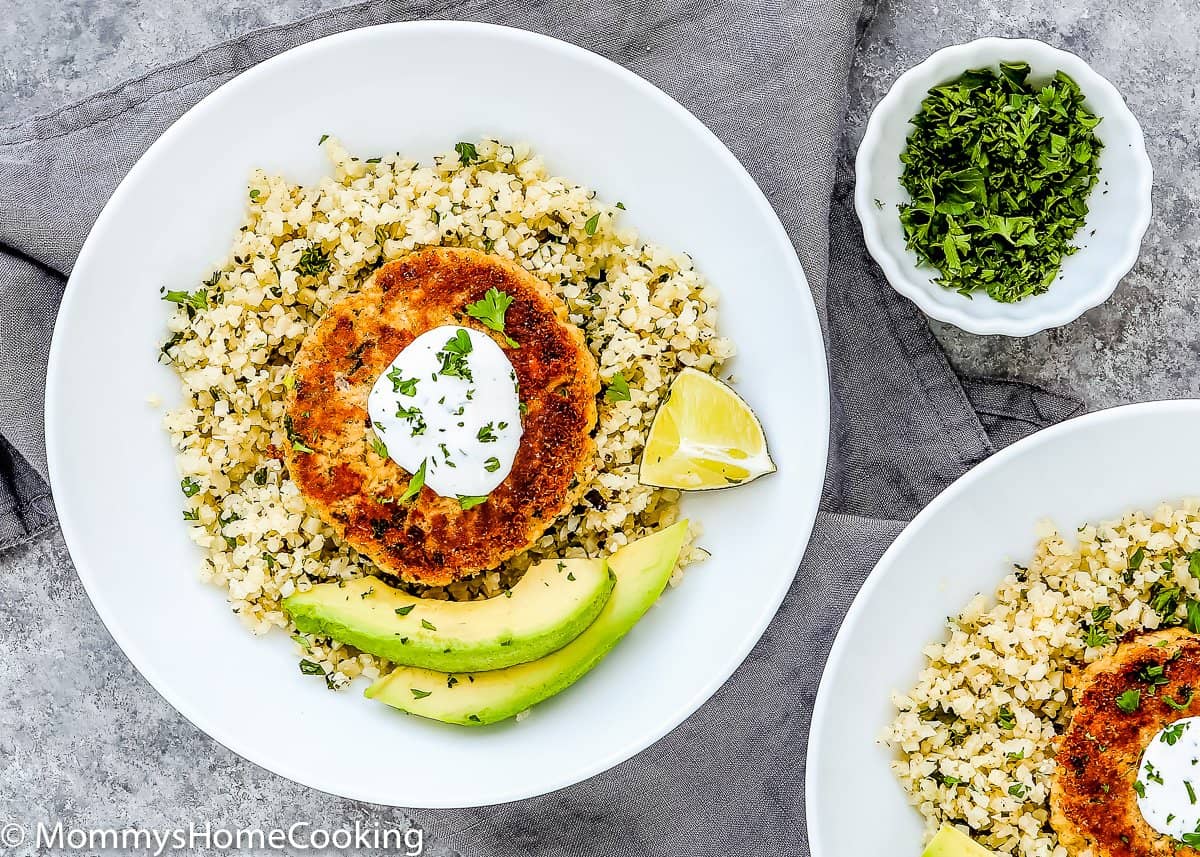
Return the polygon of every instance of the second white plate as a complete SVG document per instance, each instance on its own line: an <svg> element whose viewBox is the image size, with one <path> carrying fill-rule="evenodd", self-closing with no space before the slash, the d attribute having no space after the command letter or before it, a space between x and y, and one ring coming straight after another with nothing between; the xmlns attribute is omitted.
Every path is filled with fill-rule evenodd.
<svg viewBox="0 0 1200 857"><path fill-rule="evenodd" d="M893 753L877 740L894 715L890 692L910 688L924 662L922 648L945 635L945 617L959 614L975 593L991 594L1012 565L1030 556L1037 541L1035 525L1048 518L1068 533L1081 523L1115 519L1125 512L1200 495L1200 456L1195 455L1195 438L1200 425L1200 399L1125 406L1088 415L1041 432L998 453L952 485L918 515L883 556L857 596L833 645L814 709L806 776L807 819L812 857L844 857L851 854L921 854L923 822L889 768ZM869 808L870 824L863 824L863 808Z"/></svg>

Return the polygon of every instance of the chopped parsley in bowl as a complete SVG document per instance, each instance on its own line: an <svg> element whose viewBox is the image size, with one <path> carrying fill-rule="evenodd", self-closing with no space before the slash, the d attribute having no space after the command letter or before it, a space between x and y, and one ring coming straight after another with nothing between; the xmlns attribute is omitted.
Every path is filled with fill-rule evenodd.
<svg viewBox="0 0 1200 857"><path fill-rule="evenodd" d="M1002 62L997 73L989 68L969 70L950 82L932 88L910 121L914 129L900 158L905 167L899 180L913 200L898 207L908 249L915 251L921 263L938 269L937 283L967 296L980 292L1007 304L1046 292L1059 275L1063 259L1079 250L1073 240L1088 215L1088 199L1098 181L1101 144L1093 131L1102 119L1085 107L1083 94L1074 80L1061 70L1041 88L1030 83L1028 62Z"/></svg>

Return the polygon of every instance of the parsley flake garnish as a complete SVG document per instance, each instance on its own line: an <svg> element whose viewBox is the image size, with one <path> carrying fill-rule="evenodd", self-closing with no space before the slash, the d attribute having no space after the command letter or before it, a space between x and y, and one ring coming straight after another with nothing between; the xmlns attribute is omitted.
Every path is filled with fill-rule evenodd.
<svg viewBox="0 0 1200 857"><path fill-rule="evenodd" d="M420 619L421 627L425 629L430 630L436 631L437 629L435 625L426 619Z"/></svg>
<svg viewBox="0 0 1200 857"><path fill-rule="evenodd" d="M411 378L403 378L400 367L394 367L385 375L393 383L393 392L410 397L414 396L419 379L415 377Z"/></svg>
<svg viewBox="0 0 1200 857"><path fill-rule="evenodd" d="M431 695L431 691L426 691L414 688L409 688L415 700L416 699L421 699L427 697Z"/></svg>
<svg viewBox="0 0 1200 857"><path fill-rule="evenodd" d="M484 463L485 470L488 472L495 472L502 466L498 458L493 456L488 458Z"/></svg>
<svg viewBox="0 0 1200 857"><path fill-rule="evenodd" d="M1181 701L1177 701L1168 696L1163 695L1163 702L1170 708L1175 711L1182 711L1187 709L1193 700L1194 692L1192 688L1184 688L1184 694Z"/></svg>
<svg viewBox="0 0 1200 857"><path fill-rule="evenodd" d="M506 334L505 320L506 312L513 301L512 297L492 286L485 294L483 299L467 305L466 310L468 316L480 320L488 328L499 333L504 334L506 342L511 348L519 348L519 344Z"/></svg>
<svg viewBox="0 0 1200 857"><path fill-rule="evenodd" d="M459 155L460 161L464 166L478 161L479 157L476 146L472 143L468 142L457 142L454 147L455 151Z"/></svg>
<svg viewBox="0 0 1200 857"><path fill-rule="evenodd" d="M190 477L184 477L181 481L181 489L185 497L191 497L198 493L201 489L201 485Z"/></svg>
<svg viewBox="0 0 1200 857"><path fill-rule="evenodd" d="M496 442L498 439L494 432L494 423L488 422L477 431L477 439L481 442L485 443Z"/></svg>
<svg viewBox="0 0 1200 857"><path fill-rule="evenodd" d="M397 608L394 611L396 615L405 616L412 612L416 605L415 604L411 604L403 607Z"/></svg>
<svg viewBox="0 0 1200 857"><path fill-rule="evenodd" d="M301 673L307 675L324 675L325 671L319 664L307 659L301 659L299 662L299 668Z"/></svg>
<svg viewBox="0 0 1200 857"><path fill-rule="evenodd" d="M486 495L479 496L457 495L457 499L462 510L468 510L484 503L487 499Z"/></svg>
<svg viewBox="0 0 1200 857"><path fill-rule="evenodd" d="M473 380L471 372L467 363L467 355L471 353L473 346L469 335L465 329L459 329L438 354L441 363L439 374L450 377L459 377L469 382Z"/></svg>
<svg viewBox="0 0 1200 857"><path fill-rule="evenodd" d="M166 291L162 296L163 300L189 307L191 311L209 308L209 304L207 292L203 289L199 289L195 293L191 293L181 290L176 290Z"/></svg>
<svg viewBox="0 0 1200 857"><path fill-rule="evenodd" d="M295 267L297 273L304 276L316 276L328 270L330 263L330 257L324 250L315 245L309 245L302 253Z"/></svg>
<svg viewBox="0 0 1200 857"><path fill-rule="evenodd" d="M1123 712L1129 714L1136 712L1140 706L1141 692L1139 689L1129 689L1116 697L1116 706Z"/></svg>
<svg viewBox="0 0 1200 857"><path fill-rule="evenodd" d="M399 499L401 503L409 502L418 495L425 482L426 475L427 459L424 459L417 471L412 476L406 489Z"/></svg>
<svg viewBox="0 0 1200 857"><path fill-rule="evenodd" d="M1179 740L1187 729L1189 724L1186 722L1177 722L1165 728L1160 735L1160 741L1170 746L1174 746Z"/></svg>
<svg viewBox="0 0 1200 857"><path fill-rule="evenodd" d="M598 228L600 212L596 212L585 223L585 232L589 237L595 234Z"/></svg>
<svg viewBox="0 0 1200 857"><path fill-rule="evenodd" d="M631 399L630 389L627 381L622 372L617 372L611 378L605 392L605 397L609 402L628 401Z"/></svg>
<svg viewBox="0 0 1200 857"><path fill-rule="evenodd" d="M381 458L388 458L388 451L385 444L383 442L376 434L372 433L370 440L371 449Z"/></svg>

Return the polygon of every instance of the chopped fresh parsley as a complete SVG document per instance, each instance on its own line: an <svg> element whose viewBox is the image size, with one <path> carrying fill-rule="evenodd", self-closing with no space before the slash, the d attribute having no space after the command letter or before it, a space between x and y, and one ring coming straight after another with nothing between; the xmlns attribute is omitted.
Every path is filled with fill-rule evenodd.
<svg viewBox="0 0 1200 857"><path fill-rule="evenodd" d="M415 699L421 699L427 697L431 695L431 691L426 691L414 688L410 688L412 694Z"/></svg>
<svg viewBox="0 0 1200 857"><path fill-rule="evenodd" d="M1151 664L1143 667L1138 671L1136 675L1138 679L1152 687L1157 687L1168 683L1165 666L1161 664Z"/></svg>
<svg viewBox="0 0 1200 857"><path fill-rule="evenodd" d="M199 517L197 510L183 510L182 516L185 521L198 521Z"/></svg>
<svg viewBox="0 0 1200 857"><path fill-rule="evenodd" d="M1183 696L1181 700L1177 701L1168 696L1163 695L1163 702L1170 708L1175 711L1184 711L1190 706L1193 699L1194 693L1193 688L1187 687L1183 689Z"/></svg>
<svg viewBox="0 0 1200 857"><path fill-rule="evenodd" d="M627 381L622 372L617 372L611 378L605 391L605 397L609 402L627 401L631 400L630 388Z"/></svg>
<svg viewBox="0 0 1200 857"><path fill-rule="evenodd" d="M319 664L307 659L301 659L299 662L299 668L301 673L307 675L324 675L325 671Z"/></svg>
<svg viewBox="0 0 1200 857"><path fill-rule="evenodd" d="M1191 782L1185 780L1184 783L1189 799L1190 805L1195 805L1197 802L1197 796L1194 788Z"/></svg>
<svg viewBox="0 0 1200 857"><path fill-rule="evenodd" d="M319 145L323 144L329 137L331 135L327 134L322 134L319 140Z"/></svg>
<svg viewBox="0 0 1200 857"><path fill-rule="evenodd" d="M1160 616L1165 621L1171 620L1176 611L1183 592L1181 588L1176 586L1166 586L1160 580L1152 587L1150 595L1150 605Z"/></svg>
<svg viewBox="0 0 1200 857"><path fill-rule="evenodd" d="M1087 198L1098 180L1101 143L1093 133L1100 120L1084 104L1084 95L1074 80L1061 71L1039 89L1029 82L1030 66L1024 63L1001 63L998 74L990 69L969 70L955 79L931 89L911 122L912 130L901 158L904 166L901 182L913 201L900 205L900 219L909 246L923 263L939 269L938 283L968 296L979 289L999 302L1014 302L1047 291L1059 273L1063 260L1079 248L1071 242L1088 214Z"/></svg>
<svg viewBox="0 0 1200 857"><path fill-rule="evenodd" d="M1088 626L1084 639L1085 646L1092 648L1099 648L1108 645L1110 639L1107 633L1097 625Z"/></svg>
<svg viewBox="0 0 1200 857"><path fill-rule="evenodd" d="M488 422L477 431L477 439L481 442L485 443L496 442L498 439L494 432L494 423Z"/></svg>
<svg viewBox="0 0 1200 857"><path fill-rule="evenodd" d="M257 201L260 196L260 191L257 189L251 189L249 192L249 197L251 201Z"/></svg>
<svg viewBox="0 0 1200 857"><path fill-rule="evenodd" d="M1140 568L1144 560L1145 552L1143 547L1139 546L1129 559L1128 565L1129 569L1136 571Z"/></svg>
<svg viewBox="0 0 1200 857"><path fill-rule="evenodd" d="M600 213L596 212L586 221L584 229L586 234L590 236L594 235L598 228Z"/></svg>
<svg viewBox="0 0 1200 857"><path fill-rule="evenodd" d="M1123 712L1127 714L1131 714L1137 711L1140 706L1141 695L1141 691L1135 688L1131 688L1117 696L1115 700L1117 707Z"/></svg>
<svg viewBox="0 0 1200 857"><path fill-rule="evenodd" d="M192 310L209 309L209 302L207 292L203 289L199 289L193 293L181 290L174 290L166 291L162 296L163 300L171 302L188 307Z"/></svg>
<svg viewBox="0 0 1200 857"><path fill-rule="evenodd" d="M383 441L379 438L377 434L372 433L370 437L370 443L371 447L378 457L387 459L388 455L388 451L386 446Z"/></svg>
<svg viewBox="0 0 1200 857"><path fill-rule="evenodd" d="M315 451L306 444L302 437L295 431L291 416L285 416L284 421L285 432L288 439L291 443L294 451L312 453Z"/></svg>
<svg viewBox="0 0 1200 857"><path fill-rule="evenodd" d="M493 456L488 458L484 463L484 467L487 472L494 472L501 468L501 463L498 458Z"/></svg>
<svg viewBox="0 0 1200 857"><path fill-rule="evenodd" d="M1134 782L1133 788L1135 792L1139 797L1144 798L1146 797L1146 792L1145 785L1140 780Z"/></svg>
<svg viewBox="0 0 1200 857"><path fill-rule="evenodd" d="M392 383L394 392L402 395L411 397L415 395L417 386L419 379L415 377L411 378L403 378L400 367L395 366L385 375Z"/></svg>
<svg viewBox="0 0 1200 857"><path fill-rule="evenodd" d="M457 142L454 147L455 151L459 155L460 161L463 165L467 165L476 162L480 159L475 144L468 142Z"/></svg>
<svg viewBox="0 0 1200 857"><path fill-rule="evenodd" d="M449 339L443 348L438 354L441 364L439 374L451 377L459 377L469 382L474 380L467 362L467 355L471 353L473 346L469 335L464 328L456 332L455 336Z"/></svg>
<svg viewBox="0 0 1200 857"><path fill-rule="evenodd" d="M421 627L425 629L430 630L436 631L437 629L435 625L426 619L421 619L420 621Z"/></svg>
<svg viewBox="0 0 1200 857"><path fill-rule="evenodd" d="M1011 785L1008 789L1008 794L1019 799L1024 797L1026 793L1026 787L1020 783Z"/></svg>
<svg viewBox="0 0 1200 857"><path fill-rule="evenodd" d="M486 495L479 496L457 495L458 501L462 510L468 510L484 503L487 499Z"/></svg>
<svg viewBox="0 0 1200 857"><path fill-rule="evenodd" d="M397 608L394 611L396 615L405 616L409 614L415 608L416 604L411 604L403 607Z"/></svg>
<svg viewBox="0 0 1200 857"><path fill-rule="evenodd" d="M1009 706L1002 706L997 713L997 722L1001 729L1007 730L1011 730L1015 727L1016 719Z"/></svg>
<svg viewBox="0 0 1200 857"><path fill-rule="evenodd" d="M1192 577L1200 579L1200 549L1189 554L1188 561L1188 567L1189 573Z"/></svg>
<svg viewBox="0 0 1200 857"><path fill-rule="evenodd" d="M1186 605L1186 625L1189 631L1193 633L1200 634L1200 602L1194 599L1188 598Z"/></svg>
<svg viewBox="0 0 1200 857"><path fill-rule="evenodd" d="M506 334L505 320L506 312L513 301L512 297L492 286L485 294L483 299L467 305L466 310L468 316L480 320L488 328L499 333L504 334L506 342L511 348L519 348L518 343Z"/></svg>
<svg viewBox="0 0 1200 857"><path fill-rule="evenodd" d="M1163 729L1160 735L1160 741L1170 746L1174 746L1179 740L1187 729L1189 724L1187 722L1179 721Z"/></svg>
<svg viewBox="0 0 1200 857"><path fill-rule="evenodd" d="M427 459L424 459L417 471L412 476L406 489L399 499L402 503L411 501L419 494L421 489L424 485L426 476Z"/></svg>
<svg viewBox="0 0 1200 857"><path fill-rule="evenodd" d="M190 477L184 477L181 481L181 489L184 495L189 498L198 493L201 489L201 485Z"/></svg>
<svg viewBox="0 0 1200 857"><path fill-rule="evenodd" d="M323 249L316 245L309 245L301 254L295 268L296 273L305 276L316 276L328 270L330 263L330 257Z"/></svg>
<svg viewBox="0 0 1200 857"><path fill-rule="evenodd" d="M1104 622L1111 618L1112 614L1112 610L1111 607L1105 605L1093 609L1091 616L1092 616L1092 622L1096 624Z"/></svg>

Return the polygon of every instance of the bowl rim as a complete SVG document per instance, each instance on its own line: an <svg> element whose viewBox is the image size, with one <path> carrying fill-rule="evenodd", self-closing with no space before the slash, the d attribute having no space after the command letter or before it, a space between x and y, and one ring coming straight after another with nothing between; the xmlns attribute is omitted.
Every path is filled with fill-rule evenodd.
<svg viewBox="0 0 1200 857"><path fill-rule="evenodd" d="M1074 321L1087 311L1107 301L1137 261L1152 214L1153 167L1146 149L1144 131L1119 90L1080 56L1037 39L988 37L941 48L899 76L871 113L855 159L855 207L867 248L894 290L913 301L927 315L971 333L1027 336ZM911 274L916 269L910 256L897 256L888 246L872 215L873 202L867 177L874 176L869 161L883 138L883 118L895 114L902 96L917 88L928 91L928 86L918 81L942 66L957 66L963 71L982 64L971 60L982 51L1008 51L1016 61L1033 55L1054 58L1075 67L1071 74L1085 94L1101 91L1115 107L1101 118L1108 122L1127 126L1133 131L1129 157L1138 170L1121 176L1122 181L1137 182L1137 197L1143 203L1130 213L1126 243L1103 277L1064 308L1031 313L1025 318L1001 317L987 313L988 301L977 301L964 297L949 304L933 300L928 284L915 281Z"/></svg>
<svg viewBox="0 0 1200 857"><path fill-rule="evenodd" d="M636 88L662 110L678 118L702 145L722 161L767 222L765 241L776 248L789 282L809 308L795 320L799 333L810 340L824 372L819 375L825 391L811 417L817 428L821 472L825 471L830 429L830 393L827 351L805 269L777 212L746 167L707 125L667 93L633 71L586 48L542 33L497 24L432 18L370 25L324 36L287 49L235 75L184 112L145 151L118 184L86 237L59 307L50 349L44 409L50 485L67 485L58 427L64 424L57 391L61 384L58 377L67 345L60 321L76 302L75 274L87 270L97 241L141 176L166 147L231 91L247 86L266 70L307 59L334 44L378 37L380 33L418 31L429 37L444 35L482 35L557 53ZM817 518L824 481L815 479L803 503L796 507L798 525L788 534L790 573L780 575L754 622L746 627L729 661L721 664L692 696L676 700L671 715L654 726L595 755L590 764L563 770L550 783L548 778L529 788L516 779L509 789L454 802L443 800L397 803L393 795L328 778L316 782L301 768L250 743L175 692L172 684L157 668L147 668L140 646L125 632L97 581L75 521L74 510L52 491L61 530L77 574L102 624L125 656L158 695L194 727L221 746L266 771L328 794L379 805L426 809L450 809L502 804L555 792L612 769L672 733L716 693L747 658L776 615L795 578Z"/></svg>
<svg viewBox="0 0 1200 857"><path fill-rule="evenodd" d="M1071 418L1030 435L997 452L958 478L920 511L901 531L880 557L855 595L837 631L824 667L812 709L808 745L805 756L805 806L806 828L810 845L825 841L818 834L822 824L814 796L819 785L817 750L825 740L826 725L833 716L828 677L838 671L850 651L851 639L860 623L866 619L865 610L871 594L891 572L896 556L903 553L931 519L936 519L944 508L958 503L960 496L977 482L988 478L995 471L1005 468L1009 462L1039 447L1060 442L1062 438L1102 425L1130 419L1148 419L1156 416L1181 414L1200 417L1200 398L1158 400L1114 406ZM813 857L833 857L821 852L814 846ZM908 807L916 814L916 807Z"/></svg>

